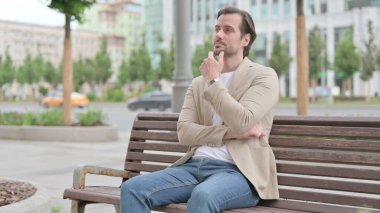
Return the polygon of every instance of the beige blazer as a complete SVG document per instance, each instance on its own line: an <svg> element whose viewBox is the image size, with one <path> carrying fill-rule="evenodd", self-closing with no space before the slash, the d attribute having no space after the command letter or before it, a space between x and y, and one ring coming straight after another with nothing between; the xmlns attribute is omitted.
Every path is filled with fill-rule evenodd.
<svg viewBox="0 0 380 213"><path fill-rule="evenodd" d="M245 133L257 123L261 122L262 127L269 133L271 129L273 121L273 110L278 100L279 92L279 84L277 75L273 69L255 63L245 58L235 72L227 89L220 80L209 86L202 76L194 78L187 91L177 126L179 141L182 144L189 145L189 152L182 158L175 162L173 166L179 165L185 162L192 157L196 148L203 145L218 147L226 144L229 152L236 165L245 176L253 185L262 199L275 199L279 198L275 157L268 143L269 136L261 137L260 139L238 140L224 140L223 137L229 128L234 131L240 133ZM223 125L213 126L212 123L213 109L219 114L223 121Z"/></svg>

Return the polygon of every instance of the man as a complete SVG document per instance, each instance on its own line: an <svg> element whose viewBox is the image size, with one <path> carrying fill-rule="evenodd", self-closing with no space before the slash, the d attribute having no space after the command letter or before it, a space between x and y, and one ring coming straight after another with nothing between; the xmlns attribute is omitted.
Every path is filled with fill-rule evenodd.
<svg viewBox="0 0 380 213"><path fill-rule="evenodd" d="M188 89L178 122L178 137L181 144L189 145L190 151L171 167L161 171L135 177L123 183L121 191L121 212L149 212L154 207L174 203L188 202L187 211L192 213L219 212L229 209L256 206L260 199L275 199L279 198L274 155L268 143L268 134L272 126L273 116L273 109L278 99L278 78L273 69L252 62L246 57L256 36L254 25L251 17L247 12L234 8L229 7L219 11L214 34L214 49L203 62L200 66L201 76L194 79ZM213 56L219 56L218 61Z"/></svg>

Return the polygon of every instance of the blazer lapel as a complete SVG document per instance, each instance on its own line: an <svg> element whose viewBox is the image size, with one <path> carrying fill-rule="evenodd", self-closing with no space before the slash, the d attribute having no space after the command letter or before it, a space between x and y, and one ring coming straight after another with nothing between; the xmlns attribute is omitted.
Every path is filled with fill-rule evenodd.
<svg viewBox="0 0 380 213"><path fill-rule="evenodd" d="M241 93L245 91L245 87L244 83L242 86L242 82L245 82L244 79L247 75L245 73L249 71L248 67L252 66L252 61L250 61L246 56L238 67L236 71L235 70L229 86L228 89L231 96L236 100L240 99Z"/></svg>
<svg viewBox="0 0 380 213"><path fill-rule="evenodd" d="M204 104L201 104L202 109L197 109L203 112L203 119L204 125L211 126L212 124L213 110L211 104L204 99L203 94L204 88L207 87L207 83L205 83L200 94L202 94L202 103Z"/></svg>

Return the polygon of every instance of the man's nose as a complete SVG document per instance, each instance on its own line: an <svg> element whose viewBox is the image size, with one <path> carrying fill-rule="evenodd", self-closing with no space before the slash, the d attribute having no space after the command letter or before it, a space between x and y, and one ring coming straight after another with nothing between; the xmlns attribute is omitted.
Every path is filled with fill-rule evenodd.
<svg viewBox="0 0 380 213"><path fill-rule="evenodd" d="M218 30L220 31L216 32L216 37L219 38L223 38L224 36L223 30Z"/></svg>

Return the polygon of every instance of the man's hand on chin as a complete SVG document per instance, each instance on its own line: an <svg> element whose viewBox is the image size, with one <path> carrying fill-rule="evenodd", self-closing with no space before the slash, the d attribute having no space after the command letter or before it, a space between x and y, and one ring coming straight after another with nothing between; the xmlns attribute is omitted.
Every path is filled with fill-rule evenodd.
<svg viewBox="0 0 380 213"><path fill-rule="evenodd" d="M222 71L224 64L224 51L220 52L219 57L219 58L217 61L214 57L214 52L212 52L210 51L207 58L204 59L202 64L200 66L200 70L203 77L208 81L215 79L219 77Z"/></svg>

